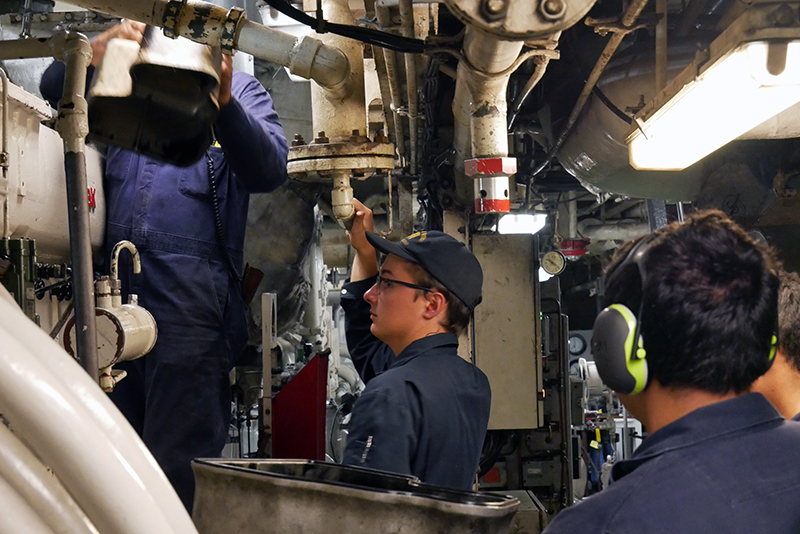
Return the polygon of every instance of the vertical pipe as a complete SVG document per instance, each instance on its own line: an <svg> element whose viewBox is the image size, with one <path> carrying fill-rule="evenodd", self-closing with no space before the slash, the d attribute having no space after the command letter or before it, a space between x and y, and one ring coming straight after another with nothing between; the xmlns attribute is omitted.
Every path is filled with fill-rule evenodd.
<svg viewBox="0 0 800 534"><path fill-rule="evenodd" d="M418 129L417 125L418 105L417 79L416 72L416 58L414 54L406 53L405 56L406 78L408 98L409 140L409 159L410 175L417 175L417 157ZM399 5L400 9L402 32L403 36L409 38L415 38L413 6L412 0L400 0Z"/></svg>
<svg viewBox="0 0 800 534"><path fill-rule="evenodd" d="M656 55L655 53L656 63L655 73L656 81L655 94L657 94L667 85L667 56L668 52L667 48L668 44L667 39L667 0L656 0L656 13L661 16L656 26L655 35Z"/></svg>
<svg viewBox="0 0 800 534"><path fill-rule="evenodd" d="M332 143L349 141L355 129L362 135L366 135L367 125L364 80L363 45L357 41L330 33L312 34L325 44L342 51L349 61L347 93L333 96L329 90L316 84L311 85L312 116L315 132L324 131ZM355 18L350 9L347 0L323 0L322 5L325 17L328 21L343 24L354 24Z"/></svg>
<svg viewBox="0 0 800 534"><path fill-rule="evenodd" d="M63 139L68 206L70 244L74 289L77 351L79 362L96 383L99 379L93 275L84 139L88 133L87 104L84 96L86 80L86 72L91 60L92 50L87 38L80 34L69 33L66 37L62 53L66 66L63 97L58 104L57 130Z"/></svg>
<svg viewBox="0 0 800 534"><path fill-rule="evenodd" d="M405 156L403 123L398 112L402 106L402 101L400 95L400 91L397 74L396 57L395 52L389 49L381 48L384 57L389 84L392 110L394 114L395 140L395 144L401 163ZM380 4L376 4L376 13L379 25L385 30L392 26L388 8Z"/></svg>
<svg viewBox="0 0 800 534"><path fill-rule="evenodd" d="M571 191L567 194L569 199L567 204L568 210L568 232L569 236L568 239L573 239L578 237L577 228L577 196L575 191Z"/></svg>
<svg viewBox="0 0 800 534"><path fill-rule="evenodd" d="M8 97L9 83L7 74L3 68L0 68L0 77L2 77L2 89L3 93L2 108L2 137L0 159L0 167L2 168L3 188L3 231L2 238L6 238L10 237L10 219L8 199L8 168L9 164L8 157Z"/></svg>

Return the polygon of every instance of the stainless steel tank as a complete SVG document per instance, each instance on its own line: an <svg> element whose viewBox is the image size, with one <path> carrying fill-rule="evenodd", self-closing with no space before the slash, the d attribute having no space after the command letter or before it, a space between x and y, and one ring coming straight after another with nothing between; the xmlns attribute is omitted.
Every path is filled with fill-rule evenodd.
<svg viewBox="0 0 800 534"><path fill-rule="evenodd" d="M335 534L373 533L414 534L470 533L491 534L506 532L519 505L517 498L505 495L451 490L423 484L417 478L363 468L307 460L216 460L199 459L192 463L197 484L193 518L200 534L266 534L270 533Z"/></svg>

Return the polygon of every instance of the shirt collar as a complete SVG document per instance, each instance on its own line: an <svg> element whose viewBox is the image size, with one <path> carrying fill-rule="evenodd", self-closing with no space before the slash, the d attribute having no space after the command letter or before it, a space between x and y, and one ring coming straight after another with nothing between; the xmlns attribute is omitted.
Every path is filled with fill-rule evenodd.
<svg viewBox="0 0 800 534"><path fill-rule="evenodd" d="M397 357L391 367L397 367L422 354L442 347L453 347L457 349L458 345L458 337L453 333L447 332L427 336L414 341L405 348Z"/></svg>
<svg viewBox="0 0 800 534"><path fill-rule="evenodd" d="M667 452L691 446L698 443L730 434L734 434L763 423L784 421L782 417L763 395L756 393L751 393L700 408L663 427L646 438L630 459L616 462L612 470L612 478L617 480L630 473L646 461Z"/></svg>

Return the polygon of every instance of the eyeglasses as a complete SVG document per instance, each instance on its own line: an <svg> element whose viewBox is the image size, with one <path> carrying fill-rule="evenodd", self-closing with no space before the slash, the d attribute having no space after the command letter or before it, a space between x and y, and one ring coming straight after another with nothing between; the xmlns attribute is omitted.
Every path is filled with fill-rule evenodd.
<svg viewBox="0 0 800 534"><path fill-rule="evenodd" d="M410 283L402 281L391 279L378 275L377 278L377 287L379 292L382 292L392 287L392 284L397 284L414 289L421 290L427 292L434 292L433 288L430 288Z"/></svg>

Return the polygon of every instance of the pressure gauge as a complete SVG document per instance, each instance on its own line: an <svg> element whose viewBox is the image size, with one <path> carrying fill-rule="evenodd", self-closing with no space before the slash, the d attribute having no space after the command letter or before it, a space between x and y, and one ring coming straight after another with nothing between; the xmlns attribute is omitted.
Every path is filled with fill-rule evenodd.
<svg viewBox="0 0 800 534"><path fill-rule="evenodd" d="M554 250L548 252L542 257L541 264L542 268L550 275L556 275L560 274L564 271L566 264L566 257L559 251Z"/></svg>
<svg viewBox="0 0 800 534"><path fill-rule="evenodd" d="M587 346L586 339L581 335L576 333L570 335L568 340L569 352L571 355L576 356L582 354L586 350Z"/></svg>

